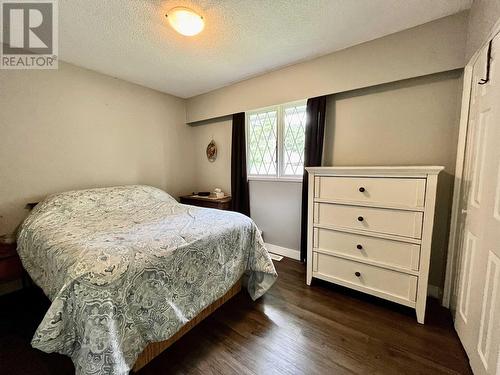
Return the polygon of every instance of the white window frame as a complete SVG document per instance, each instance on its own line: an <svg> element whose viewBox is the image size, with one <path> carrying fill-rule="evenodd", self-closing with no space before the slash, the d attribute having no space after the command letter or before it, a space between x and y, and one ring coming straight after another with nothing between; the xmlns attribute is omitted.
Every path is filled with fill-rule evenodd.
<svg viewBox="0 0 500 375"><path fill-rule="evenodd" d="M276 175L253 175L249 173L250 166L247 162L247 179L250 181L270 181L293 182L302 182L304 176L288 175L284 175L284 157L283 153L284 123L284 113L286 108L291 107L306 105L307 100L300 100L278 105L265 107L250 111L245 112L245 126L246 148L247 157L248 157L249 135L249 117L254 114L273 110L277 112L277 148L276 152L277 162L277 171Z"/></svg>

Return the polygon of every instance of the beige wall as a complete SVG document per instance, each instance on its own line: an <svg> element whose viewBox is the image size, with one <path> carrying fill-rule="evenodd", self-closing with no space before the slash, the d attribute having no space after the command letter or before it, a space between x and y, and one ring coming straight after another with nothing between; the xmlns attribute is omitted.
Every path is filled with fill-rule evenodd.
<svg viewBox="0 0 500 375"><path fill-rule="evenodd" d="M250 196L250 204L251 216L259 228L263 233L265 242L294 250L299 250L300 244L300 235L301 202L302 182L288 182L258 181L254 180L249 182Z"/></svg>
<svg viewBox="0 0 500 375"><path fill-rule="evenodd" d="M206 122L193 127L194 159L195 177L193 190L198 191L212 191L216 187L220 188L226 193L230 194L231 190L231 177L230 173L231 163L231 143L232 121L231 117L224 118ZM217 146L218 150L217 158L215 162L208 161L206 154L206 147L213 138Z"/></svg>
<svg viewBox="0 0 500 375"><path fill-rule="evenodd" d="M57 71L0 71L0 134L2 142L0 149L0 234L11 233L27 214L24 208L26 203L39 200L49 194L66 190L90 187L140 183L162 188L174 195L191 191L194 179L194 172L191 166L193 162L191 128L185 124L185 104L183 100L129 83L61 62Z"/></svg>
<svg viewBox="0 0 500 375"><path fill-rule="evenodd" d="M474 0L469 14L466 49L466 63L470 59L475 52L485 43L495 23L500 21L500 0Z"/></svg>
<svg viewBox="0 0 500 375"><path fill-rule="evenodd" d="M302 63L294 65L188 99L187 104L187 122L193 122L276 104L322 95L330 94L459 68L464 66L467 12L444 18L419 26Z"/></svg>
<svg viewBox="0 0 500 375"><path fill-rule="evenodd" d="M437 208L429 283L438 286L443 286L453 186L459 118L461 79L461 70L407 80L390 84L333 95L329 99L327 109L327 126L325 138L324 164L339 166L370 165L442 165L446 168L439 178Z"/></svg>

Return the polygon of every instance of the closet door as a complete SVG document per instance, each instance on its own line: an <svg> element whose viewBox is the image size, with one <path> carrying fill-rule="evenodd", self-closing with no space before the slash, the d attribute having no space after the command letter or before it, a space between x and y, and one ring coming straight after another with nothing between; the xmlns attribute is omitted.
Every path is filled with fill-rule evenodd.
<svg viewBox="0 0 500 375"><path fill-rule="evenodd" d="M455 327L469 357L471 366L475 374L500 374L499 364L500 320L500 60L500 36L496 36L492 44L491 54L490 81L482 86L477 83L486 76L487 64L487 47L483 50L473 69L473 79L471 96L464 182L464 190L462 198L461 237L460 245L461 263L459 278L458 302L455 317Z"/></svg>

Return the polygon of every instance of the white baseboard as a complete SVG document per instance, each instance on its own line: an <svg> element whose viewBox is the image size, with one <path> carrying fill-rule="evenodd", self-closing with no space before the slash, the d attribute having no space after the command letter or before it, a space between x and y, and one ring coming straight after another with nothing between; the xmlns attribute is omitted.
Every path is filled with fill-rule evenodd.
<svg viewBox="0 0 500 375"><path fill-rule="evenodd" d="M433 285L428 284L427 295L429 296L435 298L439 300L442 298L442 290L440 287Z"/></svg>
<svg viewBox="0 0 500 375"><path fill-rule="evenodd" d="M299 250L297 250L291 249L268 243L265 243L267 250L272 253L276 254L293 259L298 260L300 260L300 254Z"/></svg>

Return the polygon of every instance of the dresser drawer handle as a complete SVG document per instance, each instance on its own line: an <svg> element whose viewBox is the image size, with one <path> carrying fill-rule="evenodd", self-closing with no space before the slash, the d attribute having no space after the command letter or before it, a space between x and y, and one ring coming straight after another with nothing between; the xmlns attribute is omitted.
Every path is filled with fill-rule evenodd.
<svg viewBox="0 0 500 375"><path fill-rule="evenodd" d="M359 192L363 193L364 191L365 193L365 188L364 187L360 187L359 190Z"/></svg>
<svg viewBox="0 0 500 375"><path fill-rule="evenodd" d="M361 216L358 216L357 220L361 222L365 219Z"/></svg>
<svg viewBox="0 0 500 375"><path fill-rule="evenodd" d="M361 277L361 273L359 272L355 272L355 276L357 277Z"/></svg>
<svg viewBox="0 0 500 375"><path fill-rule="evenodd" d="M356 247L356 248L360 250L364 248L363 247L361 244L357 244Z"/></svg>

